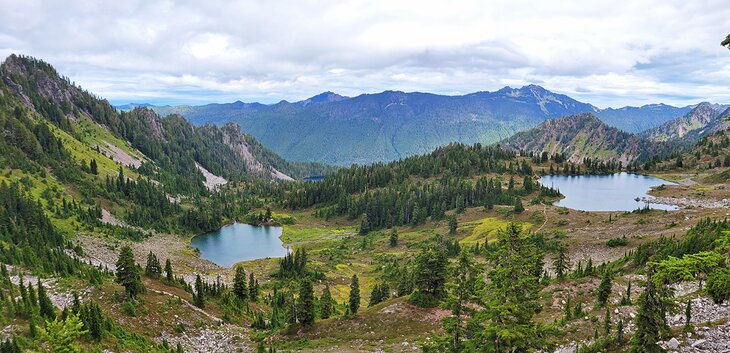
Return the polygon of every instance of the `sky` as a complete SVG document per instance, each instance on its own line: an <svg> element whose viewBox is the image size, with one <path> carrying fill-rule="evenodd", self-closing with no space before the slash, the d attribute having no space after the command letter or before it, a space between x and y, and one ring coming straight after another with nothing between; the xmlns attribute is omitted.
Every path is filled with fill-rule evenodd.
<svg viewBox="0 0 730 353"><path fill-rule="evenodd" d="M685 105L706 101L730 104L730 51L719 44L730 31L730 6L726 0L546 1L434 1L362 0L313 1L305 0L223 1L151 1L147 0L103 1L0 0L0 57L16 53L42 58L82 87L117 104L130 102L177 105L235 101L273 103L283 100L298 101L328 90L350 96L387 90L417 91L454 95L534 84L603 108L658 103Z"/></svg>

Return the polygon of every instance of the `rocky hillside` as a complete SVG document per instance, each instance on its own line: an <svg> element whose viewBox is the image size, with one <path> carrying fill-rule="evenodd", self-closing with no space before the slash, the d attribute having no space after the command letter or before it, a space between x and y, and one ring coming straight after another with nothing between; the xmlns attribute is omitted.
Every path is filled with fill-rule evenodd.
<svg viewBox="0 0 730 353"><path fill-rule="evenodd" d="M654 128L666 122L684 115L690 111L693 107L676 107L664 104L650 104L639 107L633 107L629 106L620 108L609 108L600 110L596 114L597 117L607 124L626 132L637 133Z"/></svg>
<svg viewBox="0 0 730 353"><path fill-rule="evenodd" d="M730 114L730 108L723 106L704 102L699 104L684 116L669 121L653 129L646 131L642 135L653 141L679 141L687 143L694 143L703 137L724 129L729 126L726 119Z"/></svg>
<svg viewBox="0 0 730 353"><path fill-rule="evenodd" d="M528 152L556 154L565 154L572 162L579 162L586 158L597 159L605 161L620 161L625 165L648 155L654 148L645 140L637 136L607 125L592 114L588 113L548 120L534 128L517 134L501 142L502 146L517 150L524 150Z"/></svg>
<svg viewBox="0 0 730 353"><path fill-rule="evenodd" d="M79 148L72 155L77 163L109 160L109 167L115 169L112 164L117 163L138 169L146 163L155 170L151 176L159 181L173 183L189 190L201 187L206 179L205 172L227 179L240 179L255 178L287 180L325 173L332 168L314 164L300 163L288 163L265 148L251 136L244 134L237 125L221 128L211 125L197 127L177 114L162 118L151 110L138 107L129 111L119 112L107 102L79 88L68 79L60 76L51 65L36 59L12 55L0 67L4 99L8 106L14 107L16 117L22 122L29 118L49 127L56 136L65 140L65 145L72 144ZM15 144L28 143L7 138L5 143Z"/></svg>

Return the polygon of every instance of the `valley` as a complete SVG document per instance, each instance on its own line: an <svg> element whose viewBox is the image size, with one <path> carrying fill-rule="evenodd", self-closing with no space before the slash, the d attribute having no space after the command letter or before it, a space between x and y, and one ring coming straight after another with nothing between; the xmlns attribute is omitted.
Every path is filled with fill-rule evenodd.
<svg viewBox="0 0 730 353"><path fill-rule="evenodd" d="M622 131L600 119L601 110L534 86L451 97L393 92L349 98L329 93L300 102L268 106L237 104L237 108L270 114L275 110L290 111L297 118L328 115L333 126L341 116L325 109L335 106L351 118L349 135L326 129L327 124L297 125L296 119L277 115L277 124L299 127L286 135L250 112L251 125L219 122L197 126L179 114L160 116L161 110L138 107L124 112L78 87L41 59L12 55L0 67L0 169L0 271L0 313L5 351L68 349L96 352L411 352L618 352L644 345L718 351L728 348L724 331L728 323L728 198L730 149L725 110L703 104L687 109L667 109L661 124L645 136ZM338 144L355 134L368 148L356 142L310 163L304 159L318 148L291 137L294 133ZM491 113L468 119L448 115L443 105L468 111L486 106ZM258 142L256 128L274 131L285 146ZM425 122L445 126L428 139L421 134ZM644 208L635 198L671 207ZM281 148L300 155L285 159L274 152ZM401 134L420 142L414 145L392 137ZM369 112L381 104L385 115Z"/></svg>

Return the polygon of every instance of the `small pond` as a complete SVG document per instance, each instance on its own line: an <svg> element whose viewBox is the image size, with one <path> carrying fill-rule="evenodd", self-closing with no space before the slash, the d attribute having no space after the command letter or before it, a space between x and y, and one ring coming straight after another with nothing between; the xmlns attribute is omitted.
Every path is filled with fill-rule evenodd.
<svg viewBox="0 0 730 353"><path fill-rule="evenodd" d="M254 226L247 224L235 223L223 227L215 231L195 236L191 242L191 246L199 250L201 258L205 259L224 267L230 267L237 262L272 257L284 257L289 250L284 247L280 237L282 233L282 227L266 226Z"/></svg>
<svg viewBox="0 0 730 353"><path fill-rule="evenodd" d="M585 175L571 176L555 175L542 177L538 180L544 186L557 188L566 197L553 204L560 206L573 209L589 211L631 211L645 206L644 201L636 201L636 198L648 197L647 193L651 187L662 185L673 185L674 183L650 176L622 172L618 173L602 175ZM650 207L654 209L669 210L676 210L676 206L651 203Z"/></svg>

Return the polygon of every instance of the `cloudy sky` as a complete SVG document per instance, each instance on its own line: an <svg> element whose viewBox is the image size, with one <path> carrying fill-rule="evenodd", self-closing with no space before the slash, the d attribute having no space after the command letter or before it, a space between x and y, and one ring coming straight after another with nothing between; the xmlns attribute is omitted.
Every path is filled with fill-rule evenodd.
<svg viewBox="0 0 730 353"><path fill-rule="evenodd" d="M43 58L81 86L115 103L148 102L159 104L201 104L211 102L300 100L327 90L346 95L393 90L459 94L534 83L600 107L661 103L684 105L704 101L730 104L730 51L719 44L730 31L730 8L726 0L542 1L499 0L479 1L348 1L267 0L261 1L72 1L0 0L0 56L18 53Z"/></svg>

